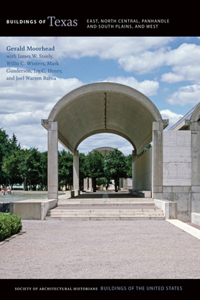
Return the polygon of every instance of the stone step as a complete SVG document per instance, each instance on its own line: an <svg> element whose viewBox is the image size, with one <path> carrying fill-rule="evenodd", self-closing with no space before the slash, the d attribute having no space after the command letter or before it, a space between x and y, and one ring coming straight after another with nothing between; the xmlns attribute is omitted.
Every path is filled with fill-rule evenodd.
<svg viewBox="0 0 200 300"><path fill-rule="evenodd" d="M151 219L165 219L164 215L162 210L156 207L153 198L142 198L130 197L126 198L122 195L122 197L116 198L111 197L95 198L91 195L90 194L91 198L82 197L78 198L73 198L65 199L63 198L58 200L58 206L48 212L47 216L53 218L65 219L102 220L108 219L113 220L123 219L124 220Z"/></svg>
<svg viewBox="0 0 200 300"><path fill-rule="evenodd" d="M116 204L129 204L136 205L141 204L150 205L154 205L154 201L152 199L146 200L148 199L143 200L139 199L137 201L134 199L129 199L125 198L119 199L115 199L104 198L100 199L63 199L59 199L58 202L58 206L63 204L70 205L80 205L84 204L95 205Z"/></svg>
<svg viewBox="0 0 200 300"><path fill-rule="evenodd" d="M90 210L84 209L64 210L58 209L54 209L48 212L48 216L52 217L53 218L85 218L89 219L102 218L102 219L109 218L117 218L121 219L127 218L127 219L131 218L133 219L140 218L138 219L145 218L150 219L154 218L165 219L163 212L159 209L152 210L144 209L135 210L121 209L120 210L116 209L94 209Z"/></svg>
<svg viewBox="0 0 200 300"><path fill-rule="evenodd" d="M108 212L121 213L119 212L132 213L141 213L139 212L146 213L164 213L159 208L151 209L116 209L118 208L112 209L107 209L109 208L103 209L99 209L101 208L95 209L87 209L83 208L71 209L62 209L56 208L49 211L52 213L50 214L55 213L60 213L77 212L90 212L88 213L96 212L100 213L101 212L107 213Z"/></svg>
<svg viewBox="0 0 200 300"><path fill-rule="evenodd" d="M164 217L160 217L156 216L157 217L151 216L150 217L144 216L140 217L136 216L126 217L128 216L102 216L78 216L72 217L74 216L68 217L64 217L60 216L55 218L62 220L68 221L71 220L86 220L84 221L91 220L95 221L118 220L134 221L139 220L165 220L165 218ZM49 218L48 216L47 218ZM50 218L52 218L51 216ZM52 217L54 218L56 217Z"/></svg>

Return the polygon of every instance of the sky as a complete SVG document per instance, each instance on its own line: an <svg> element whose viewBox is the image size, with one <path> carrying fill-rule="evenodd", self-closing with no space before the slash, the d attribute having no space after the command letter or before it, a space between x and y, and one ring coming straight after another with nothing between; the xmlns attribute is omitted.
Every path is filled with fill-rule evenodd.
<svg viewBox="0 0 200 300"><path fill-rule="evenodd" d="M36 148L42 152L47 150L47 132L41 125L41 119L47 119L51 110L60 98L72 90L86 84L106 81L124 84L136 89L146 95L157 107L164 119L169 119L169 125L166 130L176 122L200 101L200 37L195 37L0 37L0 127L11 137L14 132L22 148ZM104 146L117 148L126 155L131 154L132 147L128 141L116 135L103 133L89 137L80 144L78 150L86 154L93 149ZM27 46L38 47L54 47L55 51L27 51ZM57 80L37 80L32 77L52 76ZM18 58L18 54L32 56L28 58ZM19 46L24 47L25 51L16 51ZM19 77L24 76L24 80L15 80ZM33 79L26 80L26 75ZM59 151L64 148L59 144ZM32 57L33 53L38 57ZM18 69L18 73L12 72ZM52 65L47 64L52 61Z"/></svg>

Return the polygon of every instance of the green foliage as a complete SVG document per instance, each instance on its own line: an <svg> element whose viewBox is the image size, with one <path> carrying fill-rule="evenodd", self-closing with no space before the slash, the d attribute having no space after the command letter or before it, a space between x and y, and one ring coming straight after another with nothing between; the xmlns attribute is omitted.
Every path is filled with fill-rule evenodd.
<svg viewBox="0 0 200 300"><path fill-rule="evenodd" d="M117 186L119 186L119 178L127 178L127 171L128 171L126 158L118 149L114 149L114 150L109 152L109 154L105 157L104 172L106 178L109 179L114 179L115 181L115 191L119 191L117 190Z"/></svg>
<svg viewBox="0 0 200 300"><path fill-rule="evenodd" d="M88 154L86 160L87 176L91 178L99 178L104 176L104 169L103 171L104 165L104 158L103 154L98 151L95 150L93 153L91 152Z"/></svg>
<svg viewBox="0 0 200 300"><path fill-rule="evenodd" d="M17 139L15 135L13 134L12 138L10 140L9 138L5 131L1 127L0 132L0 182L6 182L6 180L10 181L11 179L3 168L4 159L8 158L12 153L15 150L19 150L21 145L17 144Z"/></svg>
<svg viewBox="0 0 200 300"><path fill-rule="evenodd" d="M29 185L31 185L36 186L39 182L39 177L41 170L40 157L40 153L36 148L32 148L30 149L26 149L21 152L22 157L21 162L21 175L24 182L26 179L26 183Z"/></svg>
<svg viewBox="0 0 200 300"><path fill-rule="evenodd" d="M127 171L127 178L132 178L132 154L131 154L127 156L126 155L126 159Z"/></svg>
<svg viewBox="0 0 200 300"><path fill-rule="evenodd" d="M87 175L87 168L86 170L87 156L85 154L81 153L79 155L79 181L80 189L83 190L83 181L85 177L86 179Z"/></svg>
<svg viewBox="0 0 200 300"><path fill-rule="evenodd" d="M7 157L4 157L4 160L2 166L2 170L6 175L6 181L12 184L17 183L21 183L22 181L22 179L19 172L19 168L18 164L20 163L20 155L19 157L20 152L18 150L14 150L11 155Z"/></svg>
<svg viewBox="0 0 200 300"><path fill-rule="evenodd" d="M41 171L42 167L41 162L41 155L39 151L35 148L31 148L33 149L17 149L13 150L11 155L7 157L5 157L3 162L2 169L5 173L7 175L7 179L11 184L24 182L24 186L26 190L27 183L29 185L37 185L41 176Z"/></svg>
<svg viewBox="0 0 200 300"><path fill-rule="evenodd" d="M35 185L39 183L38 179L43 178L42 173L43 165L41 162L41 154L36 148L28 149L21 149L20 144L17 143L17 139L14 133L10 140L4 129L0 129L0 183L12 184L16 183L20 183L25 182L25 189L27 184L31 185ZM44 167L44 171L46 170Z"/></svg>
<svg viewBox="0 0 200 300"><path fill-rule="evenodd" d="M6 157L6 153L8 153L8 145L9 143L8 136L4 130L2 129L0 129L0 182L4 182L6 177L6 175L4 171L2 169L3 159L5 155Z"/></svg>
<svg viewBox="0 0 200 300"><path fill-rule="evenodd" d="M109 184L113 183L105 177L100 177L102 178L97 178L96 183L98 186L102 186L100 185L107 186L108 188Z"/></svg>
<svg viewBox="0 0 200 300"><path fill-rule="evenodd" d="M21 149L20 143L18 144L16 136L13 134L12 138L9 138L4 129L0 129L0 184L9 184L24 183L24 189L27 189L27 185L32 186L34 190L36 185L39 184L42 189L47 186L47 152L40 153L37 148L25 149ZM115 187L119 185L119 178L132 178L132 155L127 156L123 156L119 150L116 149L112 151L105 157L98 151L90 152L87 156L81 152L79 155L79 179L80 188L83 189L83 179L87 177L92 178L94 192L96 189L96 185L109 185L111 179L115 179ZM67 186L71 187L73 184L73 155L65 150L63 150L58 152L58 174L59 186ZM142 153L152 146L149 145Z"/></svg>
<svg viewBox="0 0 200 300"><path fill-rule="evenodd" d="M58 152L58 172L59 182L59 186L67 186L67 184L71 186L72 184L73 186L73 155L65 150L61 150L63 151Z"/></svg>
<svg viewBox="0 0 200 300"><path fill-rule="evenodd" d="M11 225L11 234L13 235L19 232L22 228L21 218L19 216L15 215L10 215L11 221L12 222Z"/></svg>
<svg viewBox="0 0 200 300"><path fill-rule="evenodd" d="M86 171L87 177L88 177L92 178L93 184L93 190L95 193L96 189L96 179L99 178L104 177L104 158L103 154L98 151L95 150L94 152L90 152L87 156L86 158L86 162L85 167L86 165Z"/></svg>
<svg viewBox="0 0 200 300"><path fill-rule="evenodd" d="M145 147L139 155L140 155L140 156L146 152L146 151L150 149L152 145L150 143L146 148Z"/></svg>
<svg viewBox="0 0 200 300"><path fill-rule="evenodd" d="M12 215L4 213L0 213L0 241L1 241L9 237L14 234L18 233L22 228L21 219L20 217L16 215Z"/></svg>
<svg viewBox="0 0 200 300"><path fill-rule="evenodd" d="M39 182L41 186L41 190L42 189L47 187L47 151L40 153L40 169L38 184Z"/></svg>

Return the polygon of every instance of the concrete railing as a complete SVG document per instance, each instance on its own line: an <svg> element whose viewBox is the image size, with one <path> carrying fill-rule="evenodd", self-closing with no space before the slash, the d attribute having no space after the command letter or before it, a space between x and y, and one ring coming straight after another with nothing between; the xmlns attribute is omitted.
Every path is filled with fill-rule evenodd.
<svg viewBox="0 0 200 300"><path fill-rule="evenodd" d="M48 210L53 208L57 206L57 199L43 200L37 200L32 200L18 201L10 203L10 213L13 214L20 216L22 220L45 220Z"/></svg>
<svg viewBox="0 0 200 300"><path fill-rule="evenodd" d="M191 213L191 221L192 223L200 226L200 212L196 213L198 212L193 212L195 213Z"/></svg>
<svg viewBox="0 0 200 300"><path fill-rule="evenodd" d="M158 199L154 199L154 202L156 206L162 210L163 210L164 214L166 219L177 219L177 204L178 203L174 202L168 200Z"/></svg>

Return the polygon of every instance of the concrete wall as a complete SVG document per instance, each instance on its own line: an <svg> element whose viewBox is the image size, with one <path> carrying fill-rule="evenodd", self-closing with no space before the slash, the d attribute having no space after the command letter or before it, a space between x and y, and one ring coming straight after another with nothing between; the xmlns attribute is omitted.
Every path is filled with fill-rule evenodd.
<svg viewBox="0 0 200 300"><path fill-rule="evenodd" d="M48 210L53 208L57 206L57 199L45 200L29 199L31 200L18 201L10 203L10 213L13 214L20 216L22 219L27 220L44 220L46 216Z"/></svg>
<svg viewBox="0 0 200 300"><path fill-rule="evenodd" d="M192 223L197 225L200 226L200 213L192 213L191 216L191 221Z"/></svg>
<svg viewBox="0 0 200 300"><path fill-rule="evenodd" d="M192 166L192 181L191 185L192 196L191 194L192 200L191 211L194 212L200 212L200 122L193 122L191 125L191 146Z"/></svg>
<svg viewBox="0 0 200 300"><path fill-rule="evenodd" d="M191 131L164 131L163 134L163 186L191 186Z"/></svg>
<svg viewBox="0 0 200 300"><path fill-rule="evenodd" d="M162 198L176 202L177 202L177 219L184 221L191 221L191 200L192 196L191 191L191 183L192 173L191 162L192 164L191 155L191 131L190 130L186 131L164 131L163 134L163 191Z"/></svg>
<svg viewBox="0 0 200 300"><path fill-rule="evenodd" d="M136 160L134 162L132 165L132 172L133 176L132 180L133 186L133 190L151 190L152 174L152 148L151 148L145 152L145 153Z"/></svg>
<svg viewBox="0 0 200 300"><path fill-rule="evenodd" d="M191 125L190 130L167 131L163 131L162 136L154 145L153 154L154 152L153 159L154 172L153 179L154 184L152 187L154 199L158 199L169 200L177 203L177 218L182 221L189 222L191 221L191 213L196 212L200 212L200 124L197 122ZM158 165L157 161L158 159L156 152L156 147L160 147L162 143L162 148L159 153L160 157L159 164L162 160L162 165ZM155 181L157 171L161 172L159 176ZM161 182L163 186L160 186ZM155 131L156 134L157 129Z"/></svg>
<svg viewBox="0 0 200 300"><path fill-rule="evenodd" d="M121 179L122 181L122 187L125 189L132 189L132 178L128 178L126 179Z"/></svg>

